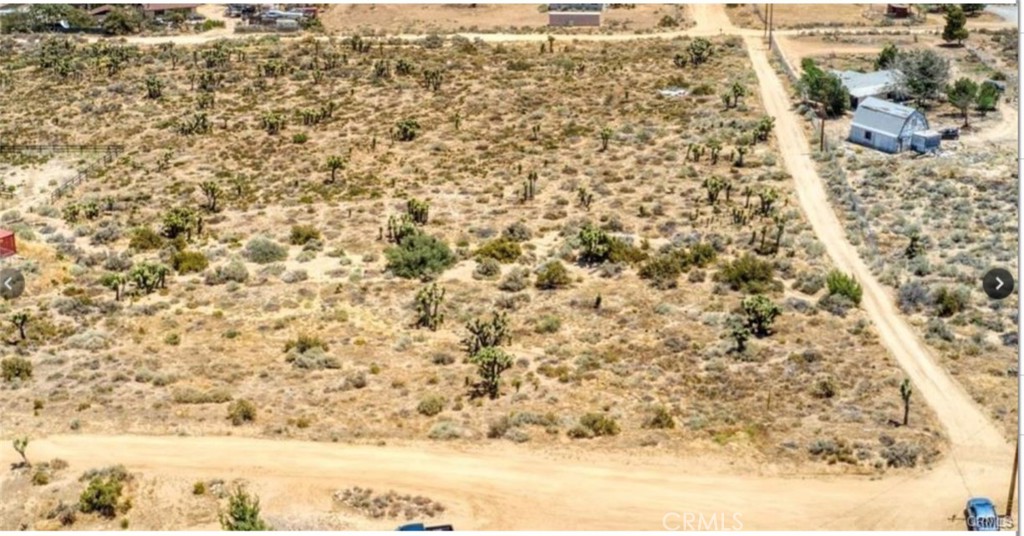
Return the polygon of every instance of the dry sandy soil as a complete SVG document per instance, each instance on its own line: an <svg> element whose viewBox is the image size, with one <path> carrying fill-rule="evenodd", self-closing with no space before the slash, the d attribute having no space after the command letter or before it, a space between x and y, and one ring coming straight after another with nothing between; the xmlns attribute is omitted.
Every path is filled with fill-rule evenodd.
<svg viewBox="0 0 1024 536"><path fill-rule="evenodd" d="M886 4L833 4L824 9L818 6L803 4L778 4L773 7L772 20L775 29L792 29L831 27L853 28L857 27L898 26L911 26L930 27L942 24L943 18L941 14L928 14L924 21L908 19L894 19L890 20L885 17ZM744 28L764 29L765 4L741 4L725 10L735 25ZM969 19L971 24L996 22L1001 20L995 15L987 12L983 12Z"/></svg>
<svg viewBox="0 0 1024 536"><path fill-rule="evenodd" d="M2 383L3 437L75 433L35 441L29 456L69 462L45 486L30 486L28 472L11 472L4 482L20 498L0 513L6 528L58 526L48 515L60 500L74 503L83 486L76 477L88 469L121 462L138 474L128 487L134 509L115 521L80 514L76 527L112 528L130 518L132 528L216 527L217 494L191 495L194 482L243 478L264 498L275 527L390 528L397 521L368 519L331 501L331 492L355 485L426 495L451 509L444 518L472 528L558 528L546 514L556 496L567 528L658 528L663 514L699 499L685 489L700 490L699 511L752 504L748 528L798 528L813 514L843 528L952 528L943 505L963 502L959 469L973 490L1002 489L1004 440L932 359L844 235L807 152L803 128L756 38L719 37L711 63L679 69L672 62L687 40L589 44L555 40L555 52L538 56L536 45L455 42L443 48L389 45L355 53L348 42L238 40L193 51L182 46L128 50L129 62L111 74L103 57L118 53L79 45L79 79L39 66L28 49L0 53L12 75L12 90L0 100L6 137L126 144L124 157L53 208L40 198L10 199L4 209L21 234L29 291L6 312L31 311L28 338L8 350L33 362L33 378ZM730 215L746 210L742 190L779 193L773 216L785 220L780 252L754 255L771 264L781 285L767 294L784 308L772 334L736 353L725 325L744 295L714 280L727 263L754 249L752 235L775 224L770 215L735 223ZM166 289L118 302L96 280L126 266L107 255L127 250L132 228L158 229L165 210L176 205L204 211L204 231L184 247L211 260L204 274L171 274ZM448 241L460 260L437 279L447 291L446 321L437 332L415 328L412 300L423 284L389 274L379 229L413 197L431 202L426 232ZM664 245L718 244L716 262L680 275L676 288L656 289L638 275L641 265L581 265L576 231L588 220L653 254ZM515 362L496 401L472 397L466 386L476 376L459 345L467 321L509 311ZM864 306L837 317L816 304L828 291L806 283L837 266L865 284ZM517 259L502 266L500 279L478 278L474 252L519 221L531 231ZM568 289L543 289L502 290L497 283L519 267L532 271L549 259L561 258L571 272ZM82 163L54 158L37 163L14 160L3 167L4 183L38 190ZM173 128L199 106L198 75L209 69L217 85L209 135L181 135ZM285 344L304 334L321 338L339 368L303 369L286 360ZM777 118L776 132L734 164L737 141L765 112ZM570 433L585 412L616 420L621 432L611 437L573 439ZM288 247L287 260L260 265L242 253L253 236L265 236ZM231 426L225 398L252 400L258 411L255 423ZM909 428L889 424L903 414L897 385L909 373L916 390ZM231 262L242 263L250 277L242 283L206 284L209 274ZM711 206L702 179L718 174L736 185L730 198ZM289 230L299 223L318 228L321 245L288 246ZM97 218L65 222L61 209L92 200L103 207ZM706 145L714 138L724 146L720 160L686 158L688 144ZM735 81L751 90L739 106L725 110L717 95ZM223 184L218 211L201 209L200 181ZM296 111L336 103L332 119L303 126ZM388 139L397 121L411 118L422 126L414 141ZM234 435L245 438L182 439L179 444L123 434ZM326 158L337 153L348 160L336 183L327 184ZM539 173L537 197L524 203L518 197L528 171ZM281 134L266 134L260 120L273 111L288 118ZM436 93L419 82L424 69L441 69L445 81ZM131 251L132 260L171 260L172 243L157 251ZM528 499L521 480L551 474L539 495ZM898 452L915 452L917 469L886 467ZM894 489L911 508L880 516L878 504L895 504ZM661 98L656 91L672 84L689 89L688 98ZM161 99L145 99L148 76L164 81ZM870 478L828 476L792 486L791 476L867 474ZM649 426L660 408L671 417L672 429ZM764 477L752 485L729 481L755 469ZM226 52L227 64L207 69L203 57ZM440 397L441 413L422 415L423 401ZM495 423L508 416L517 424L489 439ZM395 72L399 58L415 66L413 76ZM595 197L589 209L578 202L580 186ZM390 60L388 77L373 75L381 59ZM449 480L429 477L439 467L452 467ZM167 524L165 508L179 512L180 523ZM346 477L342 463L368 468ZM291 66L277 76L260 76L277 65ZM607 151L600 148L603 128L611 129ZM45 114L61 118L41 125L31 119ZM199 452L223 453L199 464Z"/></svg>

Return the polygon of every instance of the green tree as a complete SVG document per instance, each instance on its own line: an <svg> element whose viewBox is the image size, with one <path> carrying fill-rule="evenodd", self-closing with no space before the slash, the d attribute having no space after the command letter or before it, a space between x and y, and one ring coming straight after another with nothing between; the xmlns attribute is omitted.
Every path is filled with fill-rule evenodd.
<svg viewBox="0 0 1024 536"><path fill-rule="evenodd" d="M481 379L481 388L491 399L495 399L500 395L500 375L512 367L513 358L506 353L500 348L491 346L482 348L470 357L470 362L476 366L478 374Z"/></svg>
<svg viewBox="0 0 1024 536"><path fill-rule="evenodd" d="M968 112L971 106L976 103L978 92L978 85L971 79L964 77L960 77L953 85L946 87L947 100L962 113L965 128L969 123L969 116Z"/></svg>
<svg viewBox="0 0 1024 536"><path fill-rule="evenodd" d="M979 112L984 116L990 111L995 110L1000 94L1000 89L996 84L990 81L985 81L980 87L977 95L975 104Z"/></svg>
<svg viewBox="0 0 1024 536"><path fill-rule="evenodd" d="M828 273L826 279L829 295L834 295L838 294L847 298L854 304L859 305L862 299L863 290L860 284L851 276L849 276L838 270L833 270Z"/></svg>
<svg viewBox="0 0 1024 536"><path fill-rule="evenodd" d="M13 439L13 447L16 452L20 455L23 460L23 465L26 467L31 467L31 464L27 458L26 454L26 450L29 443L28 437L22 437Z"/></svg>
<svg viewBox="0 0 1024 536"><path fill-rule="evenodd" d="M943 41L950 42L956 41L958 45L962 46L964 40L968 38L969 33L966 27L966 15L963 9L958 5L950 5L946 7L945 26L942 33Z"/></svg>
<svg viewBox="0 0 1024 536"><path fill-rule="evenodd" d="M211 212L216 212L218 208L217 203L222 191L218 183L211 181L205 181L200 184L200 188L206 199L206 208Z"/></svg>
<svg viewBox="0 0 1024 536"><path fill-rule="evenodd" d="M610 141L612 137L613 133L612 129L609 127L605 127L600 131L601 145L601 150L602 152L607 150Z"/></svg>
<svg viewBox="0 0 1024 536"><path fill-rule="evenodd" d="M416 297L416 307L418 315L417 324L418 327L426 327L435 332L439 326L444 322L444 314L440 309L443 303L446 292L445 288L439 288L435 282L433 284L420 290Z"/></svg>
<svg viewBox="0 0 1024 536"><path fill-rule="evenodd" d="M806 58L801 62L802 73L798 86L808 99L822 104L828 116L833 117L841 115L849 108L850 97L841 80L837 75L823 70L810 58Z"/></svg>
<svg viewBox="0 0 1024 536"><path fill-rule="evenodd" d="M907 426L909 421L909 413L910 401L912 394L912 387L909 379L904 379L900 386L900 395L904 405L903 426Z"/></svg>
<svg viewBox="0 0 1024 536"><path fill-rule="evenodd" d="M975 16L982 12L987 6L987 4L959 4L964 13L969 16Z"/></svg>
<svg viewBox="0 0 1024 536"><path fill-rule="evenodd" d="M902 93L914 99L918 104L922 105L939 97L949 82L950 65L948 60L932 49L899 51L895 66L897 73L897 89Z"/></svg>
<svg viewBox="0 0 1024 536"><path fill-rule="evenodd" d="M119 301L123 298L124 291L129 281L128 277L122 273L113 272L105 274L100 280L100 284L109 289L115 291L115 300Z"/></svg>
<svg viewBox="0 0 1024 536"><path fill-rule="evenodd" d="M410 279L415 278L430 279L436 276L454 264L456 259L446 243L438 238L422 233L416 233L403 237L398 246L389 248L384 252L387 259L387 269L397 276Z"/></svg>
<svg viewBox="0 0 1024 536"><path fill-rule="evenodd" d="M11 323L18 329L21 340L26 340L26 333L25 329L30 317L29 313L25 312L19 312L12 315L10 319Z"/></svg>
<svg viewBox="0 0 1024 536"><path fill-rule="evenodd" d="M741 304L742 308L747 320L747 325L754 334L759 337L763 337L770 334L771 327L775 320L781 313L781 309L766 296L758 294L757 295L745 297Z"/></svg>
<svg viewBox="0 0 1024 536"><path fill-rule="evenodd" d="M219 520L224 531L268 531L272 529L260 518L260 506L258 496L250 495L239 487L232 492L229 498L228 511L219 513Z"/></svg>
<svg viewBox="0 0 1024 536"><path fill-rule="evenodd" d="M107 34L114 35L121 35L134 34L141 30L143 22L140 14L135 9L115 8L107 14L102 23L102 28Z"/></svg>
<svg viewBox="0 0 1024 536"><path fill-rule="evenodd" d="M710 58L713 48L711 43L708 39L701 37L697 37L688 45L687 50L690 62L694 67L704 63Z"/></svg>
<svg viewBox="0 0 1024 536"><path fill-rule="evenodd" d="M898 49L896 45L892 43L887 43L876 60L875 65L876 70L882 70L891 68L895 63L898 53Z"/></svg>
<svg viewBox="0 0 1024 536"><path fill-rule="evenodd" d="M343 157L336 155L332 155L327 160L327 166L331 173L331 177L329 183L333 184L336 180L336 175L337 171L343 169L345 165L345 161Z"/></svg>

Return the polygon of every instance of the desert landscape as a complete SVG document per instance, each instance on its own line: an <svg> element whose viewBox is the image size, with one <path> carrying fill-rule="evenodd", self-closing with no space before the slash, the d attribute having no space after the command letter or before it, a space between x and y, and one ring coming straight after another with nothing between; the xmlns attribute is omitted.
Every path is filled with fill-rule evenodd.
<svg viewBox="0 0 1024 536"><path fill-rule="evenodd" d="M405 522L452 523L458 529L663 529L669 511L742 511L744 529L804 528L810 515L832 529L948 529L961 527L965 488L1001 497L1009 480L1017 423L1016 294L1001 302L984 296L980 278L994 265L1016 272L1016 54L1002 33L1017 29L988 11L971 18L967 47L944 46L940 14L890 33L842 29L878 26L842 9L818 29L783 23L769 49L748 5L644 6L611 9L601 30L547 30L538 6L334 6L320 15L322 29L296 36L229 33L107 38L37 34L0 36L0 227L16 232L18 254L2 261L25 275L25 294L0 304L8 326L0 387L0 436L7 442L0 529L391 529ZM815 117L796 67L806 59L835 70L871 70L884 47L936 51L949 63L950 79L1004 80L1007 87L994 111L971 112L969 128L935 155L887 154L844 141L854 112L843 109L826 123L826 148L818 151ZM960 125L961 112L938 98L927 107L934 128ZM916 506L911 514L884 505L897 494Z"/></svg>

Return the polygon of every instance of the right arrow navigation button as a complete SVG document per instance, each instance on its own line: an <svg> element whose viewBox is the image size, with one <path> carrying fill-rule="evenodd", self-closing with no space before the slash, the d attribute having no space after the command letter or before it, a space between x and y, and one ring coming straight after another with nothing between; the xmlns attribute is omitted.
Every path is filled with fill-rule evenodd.
<svg viewBox="0 0 1024 536"><path fill-rule="evenodd" d="M983 278L983 288L986 294L992 299L1000 300L1006 298L1013 292L1015 285L1014 279L1011 273L1005 269L1001 268L995 268L988 271Z"/></svg>

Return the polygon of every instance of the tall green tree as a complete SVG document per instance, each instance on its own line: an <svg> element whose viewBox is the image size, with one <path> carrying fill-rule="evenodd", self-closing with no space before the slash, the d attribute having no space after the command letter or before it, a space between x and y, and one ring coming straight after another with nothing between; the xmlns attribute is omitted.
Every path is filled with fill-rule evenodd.
<svg viewBox="0 0 1024 536"><path fill-rule="evenodd" d="M990 81L986 81L980 86L975 103L978 110L984 116L987 112L995 110L1000 94L1000 89L996 84Z"/></svg>
<svg viewBox="0 0 1024 536"><path fill-rule="evenodd" d="M925 49L899 52L895 65L897 72L897 89L902 93L913 99L920 105L924 104L939 97L949 82L950 72L950 61L933 50Z"/></svg>
<svg viewBox="0 0 1024 536"><path fill-rule="evenodd" d="M963 9L958 5L950 5L946 7L945 26L942 33L942 39L948 43L956 41L958 45L962 46L964 40L968 38L969 33L966 27L966 15Z"/></svg>
<svg viewBox="0 0 1024 536"><path fill-rule="evenodd" d="M850 97L840 78L835 74L822 70L811 58L805 58L801 64L803 73L798 83L800 89L808 99L822 104L828 116L833 117L841 115L849 108Z"/></svg>
<svg viewBox="0 0 1024 536"><path fill-rule="evenodd" d="M883 49L876 60L875 65L876 70L880 70L889 69L895 63L898 53L898 49L896 45L892 43L888 43Z"/></svg>
<svg viewBox="0 0 1024 536"><path fill-rule="evenodd" d="M947 87L946 92L948 101L961 112L964 122L965 128L969 123L969 116L968 111L972 105L976 103L978 92L978 85L973 80L963 77L956 81L953 85Z"/></svg>

